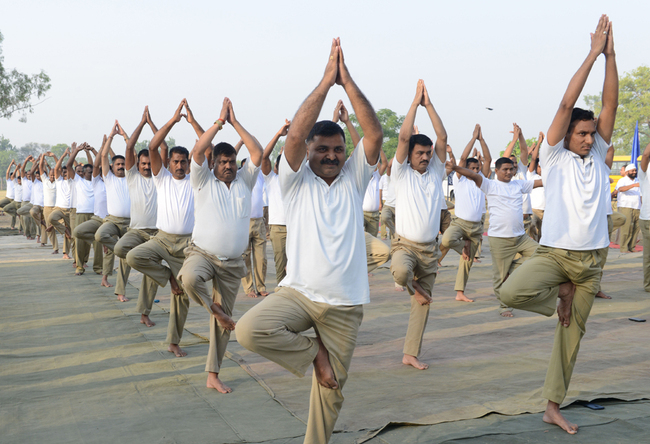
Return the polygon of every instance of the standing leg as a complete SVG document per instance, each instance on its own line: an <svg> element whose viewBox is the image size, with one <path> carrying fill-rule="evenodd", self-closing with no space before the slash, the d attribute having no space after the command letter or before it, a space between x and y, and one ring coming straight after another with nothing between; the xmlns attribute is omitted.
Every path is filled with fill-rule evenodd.
<svg viewBox="0 0 650 444"><path fill-rule="evenodd" d="M286 275L286 266L287 262L286 251L286 226L274 225L270 225L270 237L274 253L274 259L276 271L276 279L278 285Z"/></svg>
<svg viewBox="0 0 650 444"><path fill-rule="evenodd" d="M267 269L266 246L266 230L263 218L255 219L254 227L251 227L253 231L252 242L252 247L254 250L254 255L255 265L254 269L255 281L255 285L257 292L260 296L268 296L265 285L265 280Z"/></svg>
<svg viewBox="0 0 650 444"><path fill-rule="evenodd" d="M650 220L640 220L640 224L641 230L643 237L643 259L644 289L646 292L650 292Z"/></svg>
<svg viewBox="0 0 650 444"><path fill-rule="evenodd" d="M500 290L502 285L508 276L514 258L517 253L516 244L516 238L506 238L488 237L492 257L493 279L494 292L497 298L500 302L500 314L505 317L513 317L512 308L510 308L501 300Z"/></svg>

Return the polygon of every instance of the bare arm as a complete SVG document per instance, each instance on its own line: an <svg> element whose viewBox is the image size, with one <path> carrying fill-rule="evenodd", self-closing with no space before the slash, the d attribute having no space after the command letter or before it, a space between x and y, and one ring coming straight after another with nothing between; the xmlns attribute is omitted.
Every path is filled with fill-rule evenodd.
<svg viewBox="0 0 650 444"><path fill-rule="evenodd" d="M66 156L70 154L70 148L66 148L65 152L62 155L56 162L55 167L55 178L58 179L62 176L62 164L63 160Z"/></svg>
<svg viewBox="0 0 650 444"><path fill-rule="evenodd" d="M382 148L380 151L380 155L381 163L378 167L378 171L380 175L382 177L388 167L388 163L387 158L385 153Z"/></svg>
<svg viewBox="0 0 650 444"><path fill-rule="evenodd" d="M447 133L445 128L437 112L433 106L428 94L426 87L423 83L424 88L423 95L423 100L422 104L426 109L432 123L437 138L434 146L436 154L442 163L445 163L446 159Z"/></svg>
<svg viewBox="0 0 650 444"><path fill-rule="evenodd" d="M641 187L639 183L635 183L630 185L620 187L619 186L618 191L623 192L630 190L633 188L637 187Z"/></svg>
<svg viewBox="0 0 650 444"><path fill-rule="evenodd" d="M480 131L480 125L476 124L471 140L469 141L461 155L460 159L457 166L464 168L466 167L466 162L475 143L478 140Z"/></svg>
<svg viewBox="0 0 650 444"><path fill-rule="evenodd" d="M334 114L334 118L333 120L335 123L339 120L343 122L348 130L349 131L354 149L358 144L361 138L356 128L352 123L349 118L349 114L341 99L339 101L335 109Z"/></svg>
<svg viewBox="0 0 650 444"><path fill-rule="evenodd" d="M12 160L7 169L6 174L6 179L9 180L10 180L11 172L12 167L15 165L15 159L12 159Z"/></svg>
<svg viewBox="0 0 650 444"><path fill-rule="evenodd" d="M605 159L605 163L610 170L611 170L613 164L613 160L615 152L613 145L610 145L607 151ZM610 177L610 182L611 184L612 180ZM646 148L646 152L648 150L647 146ZM645 155L645 150L644 153Z"/></svg>
<svg viewBox="0 0 650 444"><path fill-rule="evenodd" d="M212 127L211 127L200 136L193 150L192 157L195 162L199 165L203 165L206 158L205 153L206 149L210 147L212 141L216 135L222 128L229 116L229 109L230 101L228 98L224 98L222 107L219 118Z"/></svg>
<svg viewBox="0 0 650 444"><path fill-rule="evenodd" d="M607 37L607 42L603 51L606 61L606 66L602 97L602 108L598 118L597 127L597 131L606 142L610 143L614 128L618 105L619 81L615 56L613 37L613 26L610 21Z"/></svg>
<svg viewBox="0 0 650 444"><path fill-rule="evenodd" d="M543 187L543 181L540 179L538 179L534 181L533 189L534 188Z"/></svg>
<svg viewBox="0 0 650 444"><path fill-rule="evenodd" d="M169 148L164 139L160 143L160 156L162 160L162 163L166 169L169 164L169 160L168 156ZM147 121L154 135L158 132L158 129L152 120L150 113L147 110Z"/></svg>
<svg viewBox="0 0 650 444"><path fill-rule="evenodd" d="M413 132L414 124L418 106L419 106L423 99L424 82L420 79L417 84L415 97L405 117L399 133L398 144L394 158L401 164L405 162L408 156L410 139Z"/></svg>
<svg viewBox="0 0 650 444"><path fill-rule="evenodd" d="M109 151L112 152L111 148L111 144L114 136L118 133L119 129L118 128L118 124L117 120L116 120L111 132L110 132L108 137L106 143L101 152L101 157L102 173L103 177L107 176L110 170Z"/></svg>
<svg viewBox="0 0 650 444"><path fill-rule="evenodd" d="M642 157L640 165L641 169L645 172L647 172L648 165L650 161L650 143L649 143L644 150L642 154Z"/></svg>
<svg viewBox="0 0 650 444"><path fill-rule="evenodd" d="M264 150L262 160L262 173L265 175L269 175L273 168L270 160L270 156L278 141L280 137L286 136L290 127L290 121L285 119L285 123L280 129L273 137L267 145Z"/></svg>
<svg viewBox="0 0 650 444"><path fill-rule="evenodd" d="M188 123L190 123L198 137L200 138L204 133L205 132L198 122L196 120L194 117L192 112L188 104L185 100L186 119Z"/></svg>
<svg viewBox="0 0 650 444"><path fill-rule="evenodd" d="M564 139L567 133L570 123L571 115L574 107L581 94L594 63L600 54L605 50L611 26L607 15L602 15L599 20L596 30L591 36L591 48L587 57L571 80L563 97L558 110L549 129L547 134L549 145L554 146ZM605 115L607 123L603 128L603 130L610 125L613 130L613 118L610 123L609 118L615 115L615 109L608 111ZM605 91L603 91L603 110L605 110ZM611 139L611 131L608 139L604 139L609 143ZM618 82L618 76L616 76L616 85ZM614 83L614 78L609 80ZM606 71L606 81L608 74Z"/></svg>
<svg viewBox="0 0 650 444"><path fill-rule="evenodd" d="M490 151L487 144L484 139L482 133L482 131L479 127L479 140L482 150L483 156L479 155L479 165L484 176L488 179L491 175L491 165L492 159Z"/></svg>
<svg viewBox="0 0 650 444"><path fill-rule="evenodd" d="M535 168L536 164L536 160L539 156L539 150L544 138L544 136L542 132L540 132L536 143L533 148L531 152L531 159L529 164L528 169L529 172L533 172Z"/></svg>
<svg viewBox="0 0 650 444"><path fill-rule="evenodd" d="M75 175L75 169L73 165L77 155L83 148L83 144L77 145L74 141L71 146L71 153L66 166L68 171L68 175L69 179L74 179Z"/></svg>
<svg viewBox="0 0 650 444"><path fill-rule="evenodd" d="M453 159L446 162L446 169L457 173L466 177L471 180L475 182L478 187L480 188L482 184L483 178L481 175L469 169L460 167L456 165Z"/></svg>
<svg viewBox="0 0 650 444"><path fill-rule="evenodd" d="M260 167L262 160L263 150L258 140L249 133L240 123L236 118L231 101L228 101L228 106L227 121L231 124L243 141L249 152L250 156L250 160L256 167Z"/></svg>
<svg viewBox="0 0 650 444"><path fill-rule="evenodd" d="M521 131L519 127L516 123L513 123L513 138L506 148L504 152L503 157L507 158L511 156L515 145L519 138L519 136Z"/></svg>
<svg viewBox="0 0 650 444"><path fill-rule="evenodd" d="M173 116L160 130L156 132L149 145L149 149L152 173L157 176L163 166L162 158L158 150L161 144L162 144L174 125L179 122L184 115L181 112L186 102L184 98L179 105Z"/></svg>
<svg viewBox="0 0 650 444"><path fill-rule="evenodd" d="M96 153L94 162L93 163L93 177L95 177L99 176L100 172L100 168L102 163L102 153L107 143L107 137L105 134L103 138L102 144L98 153Z"/></svg>
<svg viewBox="0 0 650 444"><path fill-rule="evenodd" d="M522 131L519 132L520 154L520 162L525 166L529 165L528 164L528 147L524 136Z"/></svg>
<svg viewBox="0 0 650 444"><path fill-rule="evenodd" d="M132 134L127 144L125 152L125 166L126 170L130 170L136 163L136 159L135 146L141 134L142 130L147 122L148 106L146 106L144 111L140 122Z"/></svg>

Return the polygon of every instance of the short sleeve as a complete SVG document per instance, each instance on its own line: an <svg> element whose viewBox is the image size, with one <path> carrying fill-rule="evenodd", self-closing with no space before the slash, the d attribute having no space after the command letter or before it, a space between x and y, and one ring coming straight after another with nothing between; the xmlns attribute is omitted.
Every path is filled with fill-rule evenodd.
<svg viewBox="0 0 650 444"><path fill-rule="evenodd" d="M140 174L137 169L137 163L130 168L125 171L126 180L127 178L127 183L129 186L133 186L134 179L136 179L136 174Z"/></svg>
<svg viewBox="0 0 650 444"><path fill-rule="evenodd" d="M434 151L431 161L429 162L428 169L441 181L444 176L445 168L445 163L442 162L437 155Z"/></svg>
<svg viewBox="0 0 650 444"><path fill-rule="evenodd" d="M365 194L367 188L375 168L376 168L378 161L374 165L370 165L367 160L364 145L364 139L362 138L357 145L351 156L346 161L344 167L343 165L342 173L351 175L355 184L355 185L361 196Z"/></svg>
<svg viewBox="0 0 650 444"><path fill-rule="evenodd" d="M260 167L254 165L252 161L247 161L243 168L239 169L237 173L237 177L245 182L248 188L252 191L256 184Z"/></svg>
<svg viewBox="0 0 650 444"><path fill-rule="evenodd" d="M391 180L395 180L398 181L404 178L406 173L406 169L408 166L408 157L404 159L404 162L402 163L399 162L396 155L393 160L391 171Z"/></svg>
<svg viewBox="0 0 650 444"><path fill-rule="evenodd" d="M297 192L304 178L306 170L307 156L304 157L297 171L293 171L286 158L283 154L281 158L278 169L278 177L281 191L284 201L288 202L295 198Z"/></svg>
<svg viewBox="0 0 650 444"><path fill-rule="evenodd" d="M521 183L522 194L526 194L531 193L534 187L534 180L523 180L519 182Z"/></svg>
<svg viewBox="0 0 650 444"><path fill-rule="evenodd" d="M483 178L480 189L487 195L491 193L490 192L492 185L492 180L485 178Z"/></svg>
<svg viewBox="0 0 650 444"><path fill-rule="evenodd" d="M163 181L164 181L169 177L171 177L171 174L168 169L164 167L164 164L160 169L157 175L154 174L153 177L154 186L158 187L162 185Z"/></svg>
<svg viewBox="0 0 650 444"><path fill-rule="evenodd" d="M560 154L564 148L564 139L560 140L555 146L549 146L546 138L542 143L539 153L540 163L542 170L546 169L558 162L560 158Z"/></svg>
<svg viewBox="0 0 650 444"><path fill-rule="evenodd" d="M195 190L199 189L205 186L213 173L209 170L207 157L202 164L203 165L198 165L192 156L191 164L191 168L192 174L190 174L190 181L191 187Z"/></svg>

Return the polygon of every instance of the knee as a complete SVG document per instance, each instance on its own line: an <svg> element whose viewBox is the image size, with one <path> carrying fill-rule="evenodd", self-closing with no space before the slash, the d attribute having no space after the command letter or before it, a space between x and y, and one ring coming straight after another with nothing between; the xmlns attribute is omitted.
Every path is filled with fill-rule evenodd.
<svg viewBox="0 0 650 444"><path fill-rule="evenodd" d="M500 299L503 303L509 307L517 308L517 292L513 284L512 286L513 281L508 281L503 283L499 291Z"/></svg>
<svg viewBox="0 0 650 444"><path fill-rule="evenodd" d="M125 255L125 259L128 265L134 269L140 271L141 263L142 263L142 259L138 253L138 249L136 248L130 251Z"/></svg>
<svg viewBox="0 0 650 444"><path fill-rule="evenodd" d="M410 279L412 279L412 274L410 269L406 265L402 264L396 264L394 263L391 267L391 271L394 280L398 285L405 286L408 284Z"/></svg>
<svg viewBox="0 0 650 444"><path fill-rule="evenodd" d="M119 257L123 259L126 259L128 253L130 252L128 248L125 248L124 244L123 243L118 241L114 248L114 254Z"/></svg>
<svg viewBox="0 0 650 444"><path fill-rule="evenodd" d="M256 345L256 337L259 336L259 332L254 327L255 323L251 321L252 315L251 317L249 312L244 314L241 319L237 322L236 327L236 338L239 344L243 347L251 351L256 352L255 343Z"/></svg>

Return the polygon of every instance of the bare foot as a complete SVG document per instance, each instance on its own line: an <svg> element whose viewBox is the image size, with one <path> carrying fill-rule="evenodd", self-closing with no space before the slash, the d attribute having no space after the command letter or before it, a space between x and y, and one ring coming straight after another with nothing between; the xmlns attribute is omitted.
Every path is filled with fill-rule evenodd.
<svg viewBox="0 0 650 444"><path fill-rule="evenodd" d="M470 260L470 255L471 241L469 240L465 240L464 246L462 252L462 256L463 260L468 261Z"/></svg>
<svg viewBox="0 0 650 444"><path fill-rule="evenodd" d="M559 285L559 292L558 297L560 301L558 305L557 310L560 322L564 327L568 327L570 324L571 311L572 303L575 291L575 285L571 282L566 282Z"/></svg>
<svg viewBox="0 0 650 444"><path fill-rule="evenodd" d="M269 295L269 292L265 291L261 291L259 294L259 296L264 297L265 297Z"/></svg>
<svg viewBox="0 0 650 444"><path fill-rule="evenodd" d="M369 276L367 277L373 277L374 275L374 274L370 272L366 274Z"/></svg>
<svg viewBox="0 0 650 444"><path fill-rule="evenodd" d="M109 251L107 247L103 245L102 244L103 253L104 255L108 254Z"/></svg>
<svg viewBox="0 0 650 444"><path fill-rule="evenodd" d="M51 254L59 254L59 251L58 250L54 250Z"/></svg>
<svg viewBox="0 0 650 444"><path fill-rule="evenodd" d="M46 247L47 245L45 243L41 243L40 246L42 247Z"/></svg>
<svg viewBox="0 0 650 444"><path fill-rule="evenodd" d="M247 293L247 296L251 298L257 298L258 296L258 294L253 291L254 292L251 292Z"/></svg>
<svg viewBox="0 0 650 444"><path fill-rule="evenodd" d="M339 387L335 377L333 370L329 361L329 354L319 336L317 338L319 346L319 350L313 362L314 370L318 383L325 388L336 389Z"/></svg>
<svg viewBox="0 0 650 444"><path fill-rule="evenodd" d="M114 286L108 282L108 279L106 275L104 275L101 282L101 286L109 288Z"/></svg>
<svg viewBox="0 0 650 444"><path fill-rule="evenodd" d="M64 253L62 257L62 259L73 259L66 253Z"/></svg>
<svg viewBox="0 0 650 444"><path fill-rule="evenodd" d="M612 299L613 298L607 295L601 291L600 291L594 296L598 298L608 299Z"/></svg>
<svg viewBox="0 0 650 444"><path fill-rule="evenodd" d="M80 276L84 274L84 270L78 270L75 272L75 276Z"/></svg>
<svg viewBox="0 0 650 444"><path fill-rule="evenodd" d="M36 243L40 243L40 236L39 234L36 238Z"/></svg>
<svg viewBox="0 0 650 444"><path fill-rule="evenodd" d="M396 283L394 284L395 286L394 291L402 292L406 290L406 288Z"/></svg>
<svg viewBox="0 0 650 444"><path fill-rule="evenodd" d="M170 344L168 348L168 351L175 354L176 357L183 357L187 356L187 353L182 350L179 346L178 344Z"/></svg>
<svg viewBox="0 0 650 444"><path fill-rule="evenodd" d="M221 305L213 301L211 308L213 315L217 320L220 326L226 330L231 331L235 329L236 323L232 319L232 318L225 313Z"/></svg>
<svg viewBox="0 0 650 444"><path fill-rule="evenodd" d="M127 302L130 300L124 295L117 295L117 297L118 301L123 302Z"/></svg>
<svg viewBox="0 0 650 444"><path fill-rule="evenodd" d="M458 301L469 302L474 302L474 300L470 299L465 296L463 291L458 291L455 299Z"/></svg>
<svg viewBox="0 0 650 444"><path fill-rule="evenodd" d="M411 355L405 354L404 354L403 358L402 363L406 365L410 365L417 369L421 370L425 370L429 368L429 365L420 361L417 357Z"/></svg>
<svg viewBox="0 0 650 444"><path fill-rule="evenodd" d="M183 292L179 286L173 274L170 275L169 283L170 281L171 290L174 295L179 295L183 294Z"/></svg>
<svg viewBox="0 0 650 444"><path fill-rule="evenodd" d="M152 327L156 325L153 321L151 321L148 315L142 314L141 317L140 322L148 327Z"/></svg>
<svg viewBox="0 0 650 444"><path fill-rule="evenodd" d="M474 263L481 263L481 262L478 258L474 258Z"/></svg>
<svg viewBox="0 0 650 444"><path fill-rule="evenodd" d="M499 314L503 317L511 318L514 317L514 313L513 315L512 311L504 311Z"/></svg>
<svg viewBox="0 0 650 444"><path fill-rule="evenodd" d="M208 375L206 387L209 388L216 389L218 392L226 394L232 392L232 389L224 384L218 377L218 373L209 372Z"/></svg>
<svg viewBox="0 0 650 444"><path fill-rule="evenodd" d="M76 268L76 264L77 265L75 260L72 264L73 267Z"/></svg>
<svg viewBox="0 0 650 444"><path fill-rule="evenodd" d="M565 419L561 413L559 408L559 404L555 403L551 401L548 401L547 407L545 412L543 416L543 421L549 424L557 425L568 433L571 434L576 434L578 431L578 425L569 422Z"/></svg>
<svg viewBox="0 0 650 444"><path fill-rule="evenodd" d="M54 228L54 226L50 225L50 226L46 228L46 232L51 233Z"/></svg>
<svg viewBox="0 0 650 444"><path fill-rule="evenodd" d="M429 305L432 301L432 299L417 281L418 280L413 280L412 283L413 286L415 291L415 295L414 295L416 299L420 305Z"/></svg>

